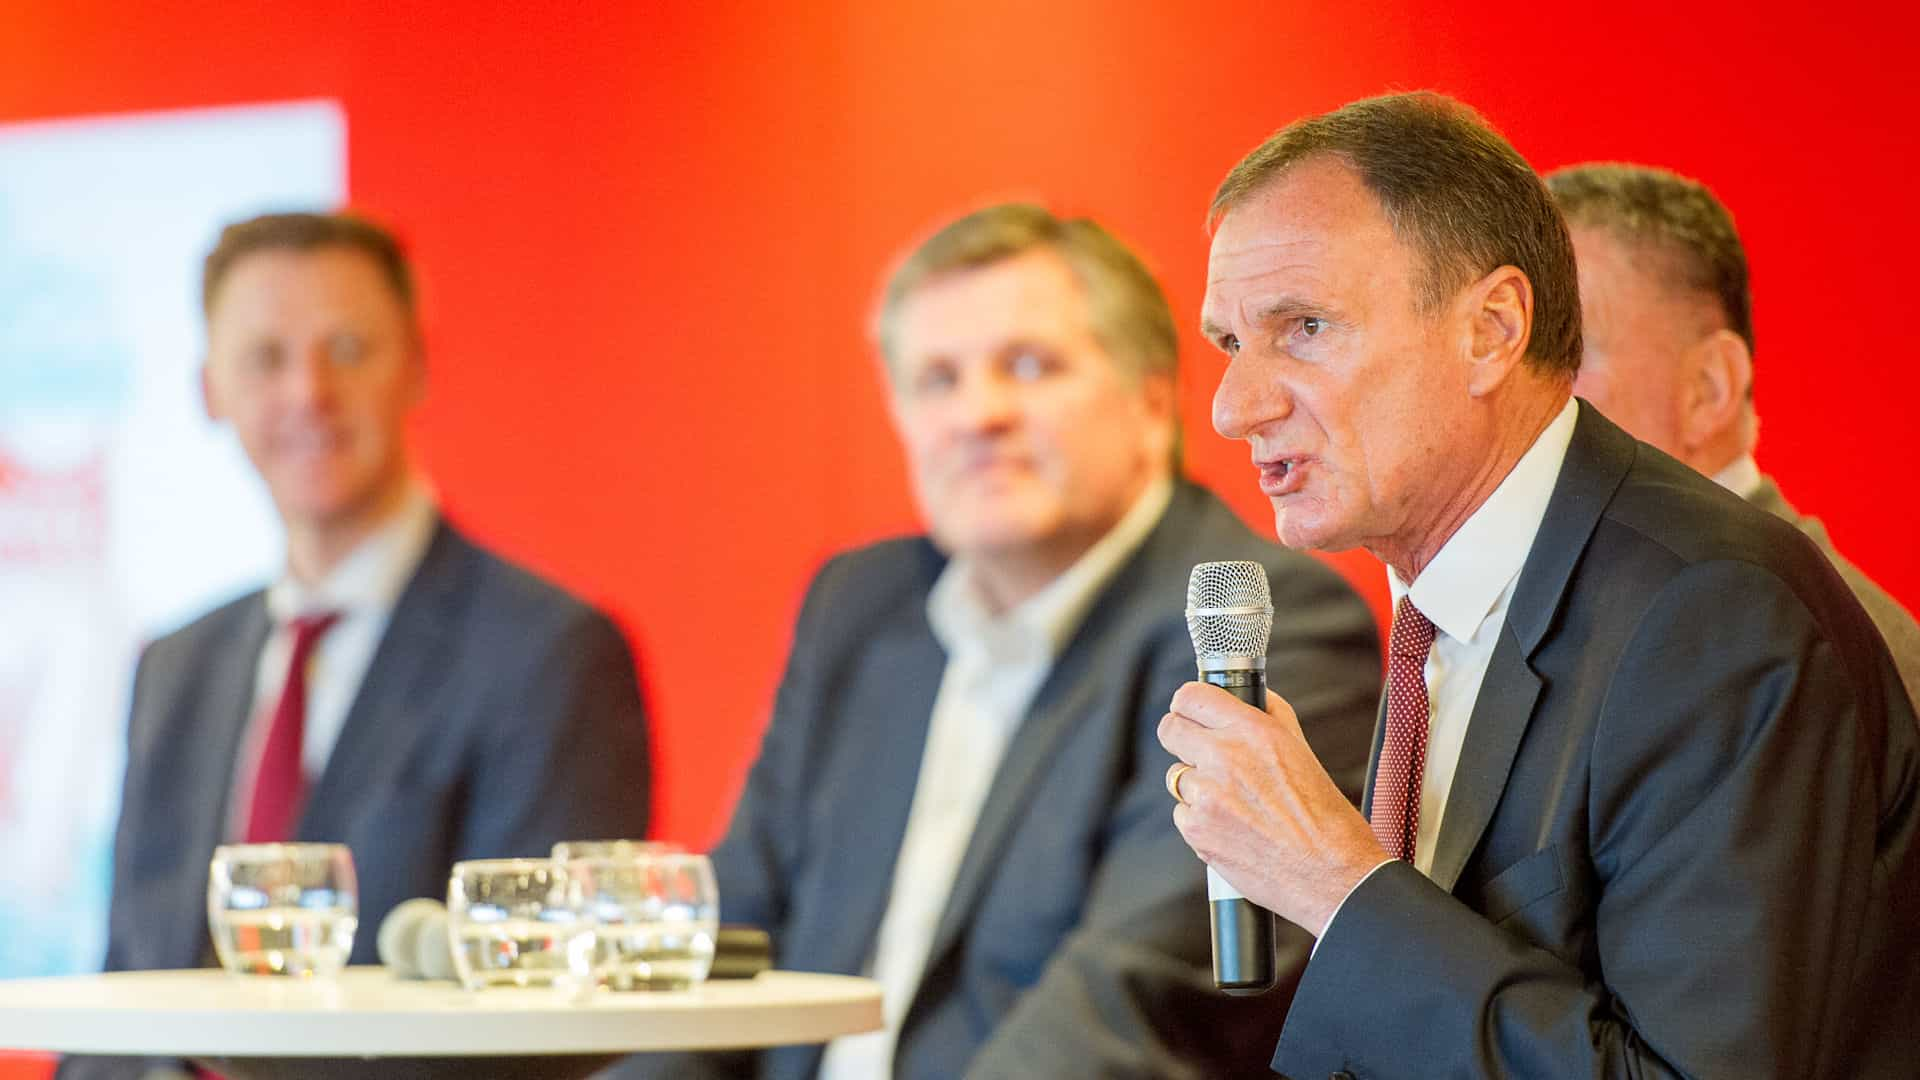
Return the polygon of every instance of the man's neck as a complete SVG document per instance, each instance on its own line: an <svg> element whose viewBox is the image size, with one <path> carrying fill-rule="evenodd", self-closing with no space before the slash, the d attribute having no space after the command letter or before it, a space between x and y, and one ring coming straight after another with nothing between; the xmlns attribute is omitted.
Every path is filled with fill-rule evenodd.
<svg viewBox="0 0 1920 1080"><path fill-rule="evenodd" d="M1369 551L1411 584L1458 530L1485 503L1560 412L1569 397L1563 388L1559 394L1529 394L1529 403L1512 422L1506 423L1457 496L1434 510L1427 524L1405 531L1410 540L1368 544Z"/></svg>
<svg viewBox="0 0 1920 1080"><path fill-rule="evenodd" d="M404 476L400 481L389 485L366 505L336 519L322 522L286 522L288 575L303 586L316 586L367 539L396 518L406 506L413 489L412 481Z"/></svg>
<svg viewBox="0 0 1920 1080"><path fill-rule="evenodd" d="M1032 545L1017 552L997 553L975 557L970 568L974 584L987 610L996 616L1003 615L1038 593L1072 566L1075 559L1092 545L1088 543Z"/></svg>

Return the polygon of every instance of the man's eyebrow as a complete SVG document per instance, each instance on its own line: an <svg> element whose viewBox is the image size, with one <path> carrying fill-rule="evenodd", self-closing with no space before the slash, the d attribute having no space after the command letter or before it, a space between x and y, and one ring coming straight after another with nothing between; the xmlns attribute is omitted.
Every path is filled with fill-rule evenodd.
<svg viewBox="0 0 1920 1080"><path fill-rule="evenodd" d="M1244 306L1249 323L1255 326L1265 326L1288 318L1306 315L1321 315L1326 313L1326 305L1300 296L1287 295L1262 299ZM1199 331L1209 340L1218 340L1232 333L1209 315L1203 312Z"/></svg>
<svg viewBox="0 0 1920 1080"><path fill-rule="evenodd" d="M1322 313L1325 309L1323 304L1297 296L1281 296L1262 299L1249 305L1249 321L1257 325L1265 325L1288 318L1303 315Z"/></svg>

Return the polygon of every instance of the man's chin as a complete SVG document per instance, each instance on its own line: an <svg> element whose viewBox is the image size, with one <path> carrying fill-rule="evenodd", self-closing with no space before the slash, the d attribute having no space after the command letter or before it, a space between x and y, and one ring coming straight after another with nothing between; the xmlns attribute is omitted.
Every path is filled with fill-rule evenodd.
<svg viewBox="0 0 1920 1080"><path fill-rule="evenodd" d="M334 529L353 526L359 519L377 516L380 501L363 488L357 490L342 486L303 484L284 486L273 491L273 499L280 516L289 527L316 529Z"/></svg>
<svg viewBox="0 0 1920 1080"><path fill-rule="evenodd" d="M1281 545L1294 550L1340 551L1355 547L1355 541L1340 534L1334 526L1321 517L1298 507L1275 506L1275 537Z"/></svg>
<svg viewBox="0 0 1920 1080"><path fill-rule="evenodd" d="M1012 516L1005 518L984 521L976 519L968 521L965 526L940 530L942 544L951 554L979 558L1003 558L1041 547L1051 538L1056 529L1049 524L1028 517Z"/></svg>

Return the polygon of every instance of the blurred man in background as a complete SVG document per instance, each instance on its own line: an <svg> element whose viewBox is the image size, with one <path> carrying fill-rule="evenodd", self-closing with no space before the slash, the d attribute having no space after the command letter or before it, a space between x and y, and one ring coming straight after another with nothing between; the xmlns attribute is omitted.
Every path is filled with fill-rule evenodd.
<svg viewBox="0 0 1920 1080"><path fill-rule="evenodd" d="M484 550L443 519L408 454L405 425L427 382L411 271L395 238L371 222L345 215L277 214L230 225L206 261L202 296L209 337L202 382L209 416L230 425L267 488L286 530L286 568L280 579L155 642L142 654L135 682L113 883L107 969L189 968L212 962L206 908L207 865L217 843L321 840L349 844L358 871L360 925L351 962L373 963L379 921L406 898L443 896L453 861L490 856L543 856L557 839L642 835L649 819L649 754L645 712L629 647L608 618L558 588ZM174 1066L126 1059L68 1059L61 1077L167 1075Z"/></svg>
<svg viewBox="0 0 1920 1080"><path fill-rule="evenodd" d="M1213 495L1177 477L1176 332L1157 282L1126 248L1090 220L1065 221L1036 206L1000 205L955 221L911 254L889 282L877 326L894 416L929 535L879 544L832 559L809 588L762 750L715 863L725 919L771 929L780 968L870 974L885 987L883 1032L753 1056L635 1059L646 1075L883 1078L1265 1075L1264 1047L1277 1029L1287 989L1267 998L1228 999L1212 986L1204 872L1159 811L1166 757L1152 739L1167 696L1196 669L1182 611L1189 571L1200 560L1251 559L1267 565L1277 611L1268 667L1274 684L1300 696L1315 749L1349 783L1363 766L1380 675L1377 634L1365 605L1331 569L1258 539ZM1306 955L1302 935L1285 941L1288 989Z"/></svg>
<svg viewBox="0 0 1920 1080"><path fill-rule="evenodd" d="M1814 540L1841 574L1887 641L1910 699L1920 703L1920 622L1837 551L1821 522L1796 511L1771 478L1760 473L1754 457L1759 425L1753 402L1753 321L1747 257L1729 212L1705 186L1663 169L1609 163L1574 166L1551 174L1546 180L1570 225L1579 265L1585 348L1573 393L1587 399L1630 433L1681 460L1752 503L1793 524Z"/></svg>

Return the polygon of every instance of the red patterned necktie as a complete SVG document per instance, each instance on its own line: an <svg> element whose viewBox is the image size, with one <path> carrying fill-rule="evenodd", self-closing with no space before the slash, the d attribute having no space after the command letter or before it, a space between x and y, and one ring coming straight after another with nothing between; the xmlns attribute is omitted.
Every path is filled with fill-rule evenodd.
<svg viewBox="0 0 1920 1080"><path fill-rule="evenodd" d="M1396 608L1389 650L1386 727L1371 797L1370 820L1373 833L1391 856L1410 862L1414 860L1429 733L1430 708L1424 668L1437 632L1433 623L1411 603L1410 597L1403 596Z"/></svg>
<svg viewBox="0 0 1920 1080"><path fill-rule="evenodd" d="M319 639L341 616L337 611L298 616L288 623L294 637L286 676L252 784L245 836L246 843L278 842L290 838L306 791L302 760L306 711L306 669Z"/></svg>

